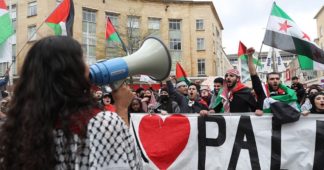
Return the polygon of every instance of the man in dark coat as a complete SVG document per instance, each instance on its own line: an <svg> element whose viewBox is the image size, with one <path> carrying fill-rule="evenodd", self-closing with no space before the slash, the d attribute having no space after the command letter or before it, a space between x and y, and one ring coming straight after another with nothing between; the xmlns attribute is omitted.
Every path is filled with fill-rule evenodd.
<svg viewBox="0 0 324 170"><path fill-rule="evenodd" d="M220 94L217 98L213 108L217 114L217 112L223 112L227 113L229 112L233 113L238 112L253 112L257 109L259 109L256 100L251 91L252 89L248 87L241 83L240 78L240 74L238 70L234 69L231 69L226 72L225 77L225 84Z"/></svg>

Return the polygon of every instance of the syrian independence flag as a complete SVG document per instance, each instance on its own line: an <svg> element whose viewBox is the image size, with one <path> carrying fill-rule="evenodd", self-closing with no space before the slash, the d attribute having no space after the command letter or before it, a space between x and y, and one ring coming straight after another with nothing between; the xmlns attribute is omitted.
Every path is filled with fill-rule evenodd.
<svg viewBox="0 0 324 170"><path fill-rule="evenodd" d="M73 0L64 0L52 13L45 21L49 26L50 27L54 30L56 36L57 35L62 35L73 36L73 32L74 14L74 9Z"/></svg>
<svg viewBox="0 0 324 170"><path fill-rule="evenodd" d="M121 44L124 51L126 52L128 51L124 43L120 37L118 33L115 29L112 23L109 18L110 17L107 17L106 30L106 32L105 37L107 42L114 42L119 43Z"/></svg>
<svg viewBox="0 0 324 170"><path fill-rule="evenodd" d="M238 56L241 60L247 61L248 57L246 54L246 50L247 50L246 46L240 41L239 43ZM261 62L257 59L253 58L253 63L259 66L261 66Z"/></svg>
<svg viewBox="0 0 324 170"><path fill-rule="evenodd" d="M0 45L4 43L13 33L14 35L14 30L12 25L12 21L11 20L9 11L7 9L6 2L5 4L4 0L0 0Z"/></svg>
<svg viewBox="0 0 324 170"><path fill-rule="evenodd" d="M176 79L178 82L181 81L185 81L188 86L190 83L191 82L187 79L187 75L186 73L183 69L181 65L177 62L176 67Z"/></svg>
<svg viewBox="0 0 324 170"><path fill-rule="evenodd" d="M308 35L299 29L295 22L280 8L274 2L271 13L268 21L266 33L263 42L264 44L295 54L305 56L317 62L324 64L324 51L320 49L317 45L310 41L310 39Z"/></svg>
<svg viewBox="0 0 324 170"><path fill-rule="evenodd" d="M298 120L300 115L300 106L297 100L297 97L296 92L285 85L281 83L280 83L278 92L283 93L275 96L270 96L271 92L269 91L268 86L262 86L265 94L266 94L267 98L264 99L263 106L263 111L266 113L273 113L275 120L282 124L287 123L293 122Z"/></svg>
<svg viewBox="0 0 324 170"><path fill-rule="evenodd" d="M324 70L324 64L322 64L310 59L311 58L305 57L307 56L298 55L298 59L301 70Z"/></svg>

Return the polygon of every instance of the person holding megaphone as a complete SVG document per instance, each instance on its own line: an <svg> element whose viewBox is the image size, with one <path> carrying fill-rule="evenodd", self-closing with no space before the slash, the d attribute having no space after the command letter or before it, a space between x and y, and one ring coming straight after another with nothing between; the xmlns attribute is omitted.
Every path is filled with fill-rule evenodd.
<svg viewBox="0 0 324 170"><path fill-rule="evenodd" d="M1 127L0 136L0 169L44 169L48 170L55 169L143 169L137 154L137 150L128 128L127 109L133 97L131 91L125 86L116 87L112 93L115 102L116 112L103 111L96 107L96 103L90 91L89 69L84 61L81 46L77 41L69 37L61 36L50 36L37 41L28 52L21 70L21 75L15 87L13 97L7 115L7 119Z"/></svg>

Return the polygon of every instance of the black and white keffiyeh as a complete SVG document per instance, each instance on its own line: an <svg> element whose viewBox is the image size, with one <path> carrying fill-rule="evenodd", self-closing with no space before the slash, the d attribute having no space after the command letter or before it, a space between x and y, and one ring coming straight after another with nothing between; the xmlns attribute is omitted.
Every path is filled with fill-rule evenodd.
<svg viewBox="0 0 324 170"><path fill-rule="evenodd" d="M64 149L64 138L63 131L59 129L54 131L58 163L55 169L66 169L69 165L72 169L81 170L114 169L131 169L133 170L142 169L141 158L136 148L134 140L131 135L127 126L117 114L112 112L100 112L95 117L91 118L87 126L87 135L85 140L81 141L78 135L74 135L69 149Z"/></svg>

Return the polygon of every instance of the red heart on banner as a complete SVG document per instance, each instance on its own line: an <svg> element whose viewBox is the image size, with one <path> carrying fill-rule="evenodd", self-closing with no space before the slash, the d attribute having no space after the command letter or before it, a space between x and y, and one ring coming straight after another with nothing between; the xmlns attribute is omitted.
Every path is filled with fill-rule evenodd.
<svg viewBox="0 0 324 170"><path fill-rule="evenodd" d="M159 169L167 169L176 159L184 149L188 141L189 136L190 132L190 125L189 121L187 117L179 114L175 114L168 117L163 121L161 117L157 115L148 115L144 116L140 122L139 127L139 136L143 147L147 155L154 163Z"/></svg>

